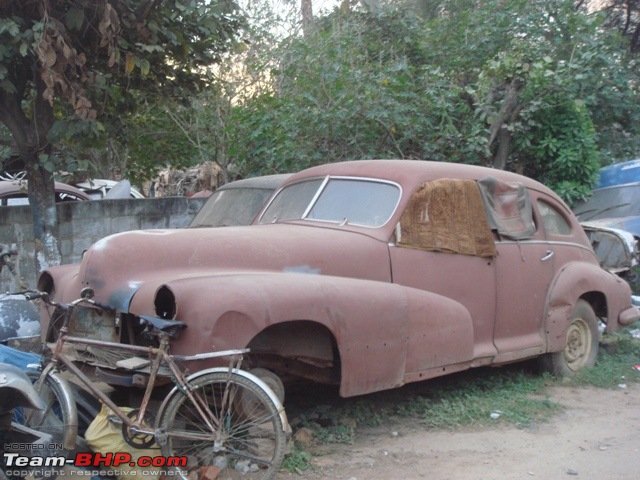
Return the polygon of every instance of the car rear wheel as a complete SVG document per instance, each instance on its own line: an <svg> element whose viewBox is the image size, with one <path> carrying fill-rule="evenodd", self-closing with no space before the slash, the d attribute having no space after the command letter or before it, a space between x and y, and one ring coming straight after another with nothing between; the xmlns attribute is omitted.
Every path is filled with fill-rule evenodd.
<svg viewBox="0 0 640 480"><path fill-rule="evenodd" d="M546 354L542 359L542 364L545 369L559 376L573 376L584 369L594 366L597 358L599 338L598 320L591 306L585 300L578 300L570 318L566 336L565 347L562 351Z"/></svg>

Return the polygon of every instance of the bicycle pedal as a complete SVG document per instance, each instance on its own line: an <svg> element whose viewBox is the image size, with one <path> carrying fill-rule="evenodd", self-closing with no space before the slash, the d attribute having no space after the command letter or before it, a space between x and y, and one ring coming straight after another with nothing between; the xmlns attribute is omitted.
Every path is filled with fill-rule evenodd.
<svg viewBox="0 0 640 480"><path fill-rule="evenodd" d="M115 415L109 415L107 418L108 422L115 425L122 425L123 423L123 422L120 418Z"/></svg>

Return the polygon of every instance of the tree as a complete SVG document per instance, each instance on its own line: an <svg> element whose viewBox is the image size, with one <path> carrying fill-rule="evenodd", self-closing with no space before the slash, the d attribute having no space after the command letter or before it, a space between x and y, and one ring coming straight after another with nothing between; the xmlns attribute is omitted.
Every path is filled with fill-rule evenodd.
<svg viewBox="0 0 640 480"><path fill-rule="evenodd" d="M233 0L206 1L202 0L9 0L0 0L0 121L11 133L15 149L23 162L29 184L29 198L33 213L37 268L41 269L60 262L57 234L56 210L53 206L53 174L59 170L74 170L78 161L60 156L61 140L76 141L80 138L98 138L103 127L98 121L101 114L116 106L122 112L134 107L133 102L137 97L131 92L142 92L146 95L180 96L186 91L194 91L206 84L206 68L217 61L231 45L242 22Z"/></svg>
<svg viewBox="0 0 640 480"><path fill-rule="evenodd" d="M273 74L274 89L236 107L230 137L230 152L252 173L293 170L317 163L358 158L418 158L478 164L528 173L559 191L569 202L585 195L597 172L601 154L611 152L612 125L622 125L631 138L640 139L640 131L632 122L640 112L636 88L637 69L620 48L621 36L604 28L602 15L577 8L573 1L439 0L417 4L424 18L394 2L372 10L361 7L316 18L313 34L289 42L279 58L279 67Z"/></svg>

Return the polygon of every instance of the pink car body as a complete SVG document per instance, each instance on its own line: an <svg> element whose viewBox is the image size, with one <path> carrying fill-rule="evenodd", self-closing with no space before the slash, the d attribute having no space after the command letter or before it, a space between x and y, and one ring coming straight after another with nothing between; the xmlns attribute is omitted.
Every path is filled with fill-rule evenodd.
<svg viewBox="0 0 640 480"><path fill-rule="evenodd" d="M290 176L252 226L127 232L101 239L87 251L81 264L56 267L42 273L38 288L49 291L57 302L77 299L82 289L91 288L97 300L117 308L116 316L89 309L79 312L71 327L77 334L130 343L142 343L138 316L149 315L182 320L189 326L172 345L172 354L188 354L249 347L248 364L321 382L340 384L340 394L346 397L386 389L478 366L498 365L539 356L566 362L570 371L585 367L598 341L592 322L575 320L585 304L612 332L640 318L640 312L631 303L630 288L623 280L601 268L585 234L568 207L552 191L537 182L515 174L473 166L422 161L376 160L326 164Z"/></svg>

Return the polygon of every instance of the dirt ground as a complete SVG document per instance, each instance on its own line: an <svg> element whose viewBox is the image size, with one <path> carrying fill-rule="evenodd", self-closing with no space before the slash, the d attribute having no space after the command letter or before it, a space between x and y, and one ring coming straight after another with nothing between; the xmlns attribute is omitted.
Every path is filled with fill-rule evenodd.
<svg viewBox="0 0 640 480"><path fill-rule="evenodd" d="M282 474L277 478L304 480L310 479L353 480L429 479L434 480L516 480L523 479L636 480L640 479L640 385L634 385L625 389L609 390L591 388L555 387L548 391L551 399L563 405L565 409L546 422L527 429L505 426L449 431L427 430L418 423L403 419L391 426L372 428L358 428L355 444L323 446L314 450L313 469L297 474Z"/></svg>

